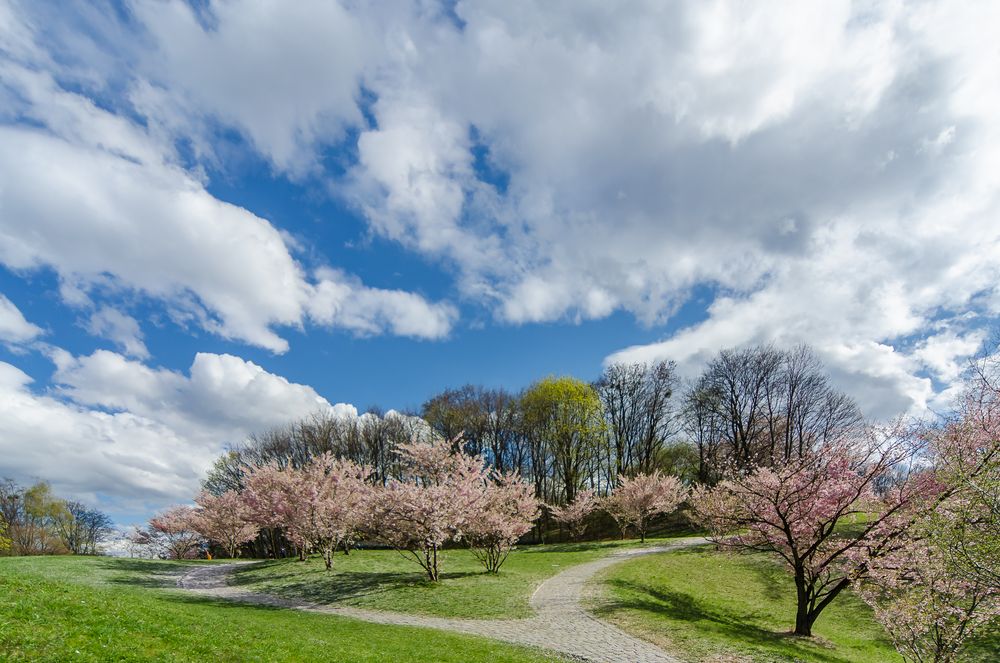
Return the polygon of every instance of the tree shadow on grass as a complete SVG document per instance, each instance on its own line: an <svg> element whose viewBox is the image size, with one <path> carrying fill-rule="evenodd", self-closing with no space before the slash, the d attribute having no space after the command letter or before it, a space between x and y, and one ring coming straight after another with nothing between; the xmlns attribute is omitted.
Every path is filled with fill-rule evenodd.
<svg viewBox="0 0 1000 663"><path fill-rule="evenodd" d="M842 663L844 659L831 652L823 651L824 645L816 641L799 637L787 632L775 632L747 622L745 616L710 605L693 595L682 592L663 590L626 580L612 579L607 582L628 598L610 599L594 609L595 615L607 617L620 610L637 611L684 622L711 622L713 631L734 642L780 650L785 656L837 663Z"/></svg>
<svg viewBox="0 0 1000 663"><path fill-rule="evenodd" d="M267 575L267 585L263 592L285 597L292 597L319 604L331 604L393 591L409 586L434 587L419 573L411 572L343 571L335 569L328 573L324 571L304 575L294 568L284 572L280 571L281 565L275 565L275 571ZM258 576L247 573L253 569L259 569L260 565L254 564L232 570L229 581L232 586L241 586L253 590L253 585L261 581ZM446 572L441 574L442 581L480 575L470 572Z"/></svg>
<svg viewBox="0 0 1000 663"><path fill-rule="evenodd" d="M611 550L619 547L627 543L627 541L614 541L610 542L573 542L557 544L547 544L519 546L517 550L524 553L549 553L553 552L560 553L583 552L597 550L601 549L606 550Z"/></svg>
<svg viewBox="0 0 1000 663"><path fill-rule="evenodd" d="M178 577L185 572L202 565L194 563L180 563L176 561L120 558L110 558L99 562L100 570L112 572L107 582L115 584L123 584L151 588L171 587L175 585Z"/></svg>

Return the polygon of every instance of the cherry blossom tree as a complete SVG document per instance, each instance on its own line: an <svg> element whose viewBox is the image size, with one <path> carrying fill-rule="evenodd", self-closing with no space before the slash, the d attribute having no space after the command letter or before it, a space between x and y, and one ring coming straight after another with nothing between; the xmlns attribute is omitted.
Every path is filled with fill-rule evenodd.
<svg viewBox="0 0 1000 663"><path fill-rule="evenodd" d="M604 501L604 508L614 519L620 528L623 540L630 525L638 531L643 543L650 519L657 515L674 511L687 496L687 490L676 477L664 475L655 470L650 474L638 474L632 477L620 477L618 486Z"/></svg>
<svg viewBox="0 0 1000 663"><path fill-rule="evenodd" d="M869 560L888 554L898 545L920 511L941 489L928 475L902 475L898 467L913 454L909 436L899 428L888 430L871 429L864 438L836 439L782 466L732 473L714 488L698 487L693 494L693 508L718 544L734 549L773 552L783 559L794 576L797 599L795 634L809 637L817 617L851 582L865 574ZM841 525L850 524L854 531L844 532Z"/></svg>
<svg viewBox="0 0 1000 663"><path fill-rule="evenodd" d="M216 496L204 491L194 500L198 506L192 526L205 538L220 544L231 558L238 556L239 546L255 538L260 528L253 520L252 512L245 499L236 491L231 490Z"/></svg>
<svg viewBox="0 0 1000 663"><path fill-rule="evenodd" d="M475 501L477 510L466 526L464 536L474 554L489 573L497 574L509 554L521 536L530 531L540 511L540 502L534 495L532 487L526 483L515 473L495 475L482 485L482 497Z"/></svg>
<svg viewBox="0 0 1000 663"><path fill-rule="evenodd" d="M259 526L273 532L278 529L283 529L286 537L298 551L300 560L304 560L308 549L307 542L300 537L299 530L291 528L291 524L299 515L298 490L297 473L292 467L281 467L273 462L253 469L247 477L242 495L250 510L252 520Z"/></svg>
<svg viewBox="0 0 1000 663"><path fill-rule="evenodd" d="M914 536L912 531L903 544L884 556L869 561L866 575L860 585L860 595L873 609L876 618L890 635L897 649L904 658L915 663L950 663L959 655L963 644L1000 616L1000 590L974 577L969 579L956 566L947 549L947 543L934 535L936 528L932 525Z"/></svg>
<svg viewBox="0 0 1000 663"><path fill-rule="evenodd" d="M147 528L132 525L127 531L123 532L123 538L125 546L129 553L130 557L151 557L155 556L157 545L156 539L157 535Z"/></svg>
<svg viewBox="0 0 1000 663"><path fill-rule="evenodd" d="M474 517L482 511L483 485L488 478L483 459L454 450L457 446L447 439L428 442L412 442L400 446L398 452L404 467L404 480L393 479L379 492L373 502L371 527L376 537L386 544L411 556L426 572L428 580L435 582L440 578L440 550L447 542L462 540Z"/></svg>
<svg viewBox="0 0 1000 663"><path fill-rule="evenodd" d="M197 517L195 509L189 506L179 505L167 509L154 517L149 522L149 528L165 555L173 559L189 559L197 557L199 551L204 541L195 524Z"/></svg>
<svg viewBox="0 0 1000 663"><path fill-rule="evenodd" d="M280 468L273 464L257 469L248 479L244 498L259 526L281 527L300 550L300 556L311 550L317 550L322 554L326 568L332 569L332 554L344 541L352 539L361 526L368 507L370 488L366 483L371 473L370 469L348 460L335 458L331 453L315 457L299 468L288 467Z"/></svg>
<svg viewBox="0 0 1000 663"><path fill-rule="evenodd" d="M936 537L947 544L947 550L955 563L955 570L970 580L1000 589L1000 387L997 383L997 359L980 363L972 373L958 415L951 421L929 430L926 435L932 452L938 479L947 487L949 495L946 509L935 510Z"/></svg>
<svg viewBox="0 0 1000 663"><path fill-rule="evenodd" d="M552 506L548 507L555 521L567 527L575 540L581 539L587 529L587 517L598 508L599 501L591 489L578 492L573 502L563 506Z"/></svg>

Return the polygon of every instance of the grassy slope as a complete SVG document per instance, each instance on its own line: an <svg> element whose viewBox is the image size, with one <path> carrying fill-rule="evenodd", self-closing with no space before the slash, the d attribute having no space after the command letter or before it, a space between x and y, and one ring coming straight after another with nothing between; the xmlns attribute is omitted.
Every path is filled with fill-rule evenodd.
<svg viewBox="0 0 1000 663"><path fill-rule="evenodd" d="M790 637L787 633L794 619L794 589L786 573L769 558L761 556L735 556L699 549L638 559L609 569L600 579L604 586L601 598L597 601L595 613L693 660L702 660L725 654L743 656L755 661L790 660L839 662L900 661L863 604L851 595L842 596L824 612L817 623L813 640Z"/></svg>
<svg viewBox="0 0 1000 663"><path fill-rule="evenodd" d="M824 663L872 663L901 661L867 607L854 594L843 594L818 619L812 640L788 636L794 621L794 588L790 576L772 559L765 556L729 555L702 548L640 558L612 567L595 579L600 585L593 607L595 614L692 661L812 661ZM987 662L994 642L979 644L970 660Z"/></svg>
<svg viewBox="0 0 1000 663"><path fill-rule="evenodd" d="M237 570L234 574L234 582L249 589L323 603L336 603L368 608L468 618L516 618L530 616L529 598L540 582L570 566L595 559L623 546L640 547L639 541L545 545L526 547L513 551L497 577L486 573L469 551L461 549L444 551L442 580L435 586L424 581L421 569L416 563L393 550L363 550L335 556L333 572L326 572L320 559L314 557L306 562L291 560L266 562ZM647 541L646 546L656 545L657 541Z"/></svg>
<svg viewBox="0 0 1000 663"><path fill-rule="evenodd" d="M375 625L342 618L206 600L163 588L186 563L92 558L48 557L44 558L0 558L0 660L60 661L201 660L254 661L531 661L554 660L538 653L481 639L422 629Z"/></svg>

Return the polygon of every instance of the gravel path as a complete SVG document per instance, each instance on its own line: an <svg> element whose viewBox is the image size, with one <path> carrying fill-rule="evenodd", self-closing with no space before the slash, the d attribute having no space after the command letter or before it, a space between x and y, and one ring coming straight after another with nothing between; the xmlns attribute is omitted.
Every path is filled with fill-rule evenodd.
<svg viewBox="0 0 1000 663"><path fill-rule="evenodd" d="M179 588L218 598L350 617L374 623L426 627L487 637L512 643L549 649L579 660L603 663L681 663L676 659L652 644L627 634L619 629L594 617L583 608L581 599L585 583L598 571L629 558L706 543L704 539L695 538L682 540L668 545L616 552L598 560L574 566L548 579L538 587L529 602L536 614L528 619L507 620L477 620L448 618L317 604L242 590L227 584L227 576L236 563L203 566L186 573L177 582Z"/></svg>

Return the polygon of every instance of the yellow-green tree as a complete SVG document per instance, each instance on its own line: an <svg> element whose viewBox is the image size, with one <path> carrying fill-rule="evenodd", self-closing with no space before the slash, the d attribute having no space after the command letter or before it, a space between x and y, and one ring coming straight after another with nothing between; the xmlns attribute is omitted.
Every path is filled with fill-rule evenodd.
<svg viewBox="0 0 1000 663"><path fill-rule="evenodd" d="M539 457L543 452L552 465L553 474L562 485L566 502L572 502L587 475L588 468L597 454L604 436L604 422L600 397L591 385L571 377L547 377L531 385L522 395L522 406L525 428Z"/></svg>
<svg viewBox="0 0 1000 663"><path fill-rule="evenodd" d="M7 529L7 525L5 519L1 513L0 516L0 551L6 550L10 548L11 544L11 540L5 536Z"/></svg>

